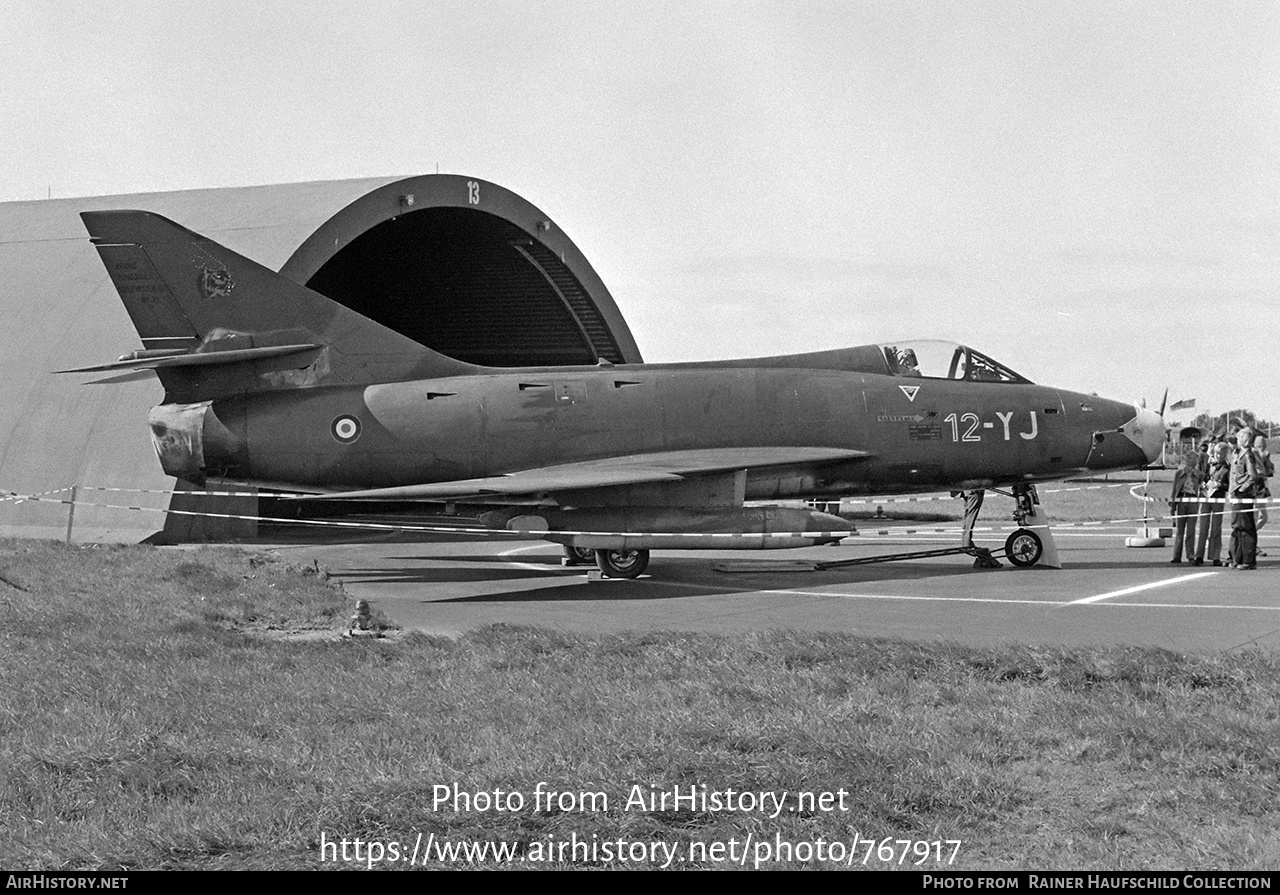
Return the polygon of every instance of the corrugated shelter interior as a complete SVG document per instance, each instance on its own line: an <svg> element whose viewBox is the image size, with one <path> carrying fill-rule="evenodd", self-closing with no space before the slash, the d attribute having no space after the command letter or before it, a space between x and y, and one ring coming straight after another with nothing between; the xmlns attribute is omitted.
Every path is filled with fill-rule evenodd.
<svg viewBox="0 0 1280 895"><path fill-rule="evenodd" d="M145 413L164 396L157 380L91 385L93 374L53 374L54 370L105 362L141 345L78 216L84 210L135 208L159 213L445 354L478 364L514 366L641 362L639 349L609 292L573 242L543 212L512 192L489 182L457 175L411 176L24 202L0 203L0 304L5 314L0 343L0 491L67 499L75 485L74 540L139 540L163 528L175 481L162 474L150 442ZM0 534L60 538L66 534L69 505L8 499L0 503ZM208 520L191 531L210 538L244 533L244 527Z"/></svg>

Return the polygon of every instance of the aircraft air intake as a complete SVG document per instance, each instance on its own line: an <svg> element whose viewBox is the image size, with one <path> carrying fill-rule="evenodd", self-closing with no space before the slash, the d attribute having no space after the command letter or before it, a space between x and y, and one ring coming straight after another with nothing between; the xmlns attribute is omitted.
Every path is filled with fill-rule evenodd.
<svg viewBox="0 0 1280 895"><path fill-rule="evenodd" d="M1162 451L1165 434L1165 425L1163 417L1154 411L1135 405L1136 417L1124 426L1124 434L1141 449L1148 463L1155 463Z"/></svg>

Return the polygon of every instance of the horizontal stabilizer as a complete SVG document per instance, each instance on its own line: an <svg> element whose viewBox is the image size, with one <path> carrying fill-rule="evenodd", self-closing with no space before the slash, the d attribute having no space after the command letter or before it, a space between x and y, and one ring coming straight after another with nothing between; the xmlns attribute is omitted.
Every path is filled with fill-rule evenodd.
<svg viewBox="0 0 1280 895"><path fill-rule="evenodd" d="M152 369L238 363L282 356L319 349L323 347L314 343L230 350L183 353L160 356L128 358L100 365L65 370L53 371L59 373L107 372L118 370L148 370Z"/></svg>
<svg viewBox="0 0 1280 895"><path fill-rule="evenodd" d="M698 449L623 456L527 470L491 477L325 494L300 499L407 500L437 501L492 497L498 495L513 497L535 494L664 482L676 482L693 477L739 470L864 459L872 455L865 451L826 447L793 447L787 446Z"/></svg>
<svg viewBox="0 0 1280 895"><path fill-rule="evenodd" d="M83 385L117 385L141 381L153 381L155 370L145 369L147 370L136 370L113 376L87 381Z"/></svg>

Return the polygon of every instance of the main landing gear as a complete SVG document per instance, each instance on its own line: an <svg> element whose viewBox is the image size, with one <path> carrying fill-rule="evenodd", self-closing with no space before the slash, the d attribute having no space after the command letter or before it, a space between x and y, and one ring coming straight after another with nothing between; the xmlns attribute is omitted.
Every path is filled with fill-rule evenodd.
<svg viewBox="0 0 1280 895"><path fill-rule="evenodd" d="M646 569L649 561L650 552L646 549L602 549L595 551L596 564L605 577L616 578L636 578Z"/></svg>
<svg viewBox="0 0 1280 895"><path fill-rule="evenodd" d="M582 565L591 565L595 563L595 551L590 548L581 548L566 545L563 549L564 555L561 560L562 566L570 567Z"/></svg>
<svg viewBox="0 0 1280 895"><path fill-rule="evenodd" d="M564 556L561 561L563 566L573 566L595 564L603 575L610 578L635 578L644 572L649 562L650 551L639 549L596 549L564 546Z"/></svg>

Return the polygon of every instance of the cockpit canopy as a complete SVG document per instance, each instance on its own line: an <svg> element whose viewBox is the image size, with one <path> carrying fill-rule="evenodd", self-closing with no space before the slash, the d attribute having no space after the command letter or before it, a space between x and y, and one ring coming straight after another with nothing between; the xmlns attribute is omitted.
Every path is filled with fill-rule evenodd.
<svg viewBox="0 0 1280 895"><path fill-rule="evenodd" d="M880 348L890 374L895 376L991 382L1008 382L1027 383L1031 382L1006 366L966 346L939 340L910 340L881 344Z"/></svg>

